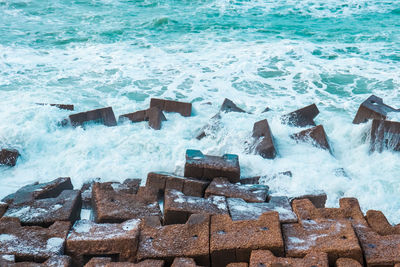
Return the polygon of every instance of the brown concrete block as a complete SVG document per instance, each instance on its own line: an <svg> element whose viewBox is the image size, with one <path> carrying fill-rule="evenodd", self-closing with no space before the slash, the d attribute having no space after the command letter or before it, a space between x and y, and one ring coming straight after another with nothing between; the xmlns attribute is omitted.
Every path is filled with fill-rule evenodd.
<svg viewBox="0 0 400 267"><path fill-rule="evenodd" d="M357 261L353 259L345 258L339 258L336 262L336 267L362 267L362 265Z"/></svg>
<svg viewBox="0 0 400 267"><path fill-rule="evenodd" d="M71 190L73 189L70 178L68 177L66 178L58 178L50 182L41 184L37 183L31 184L23 187L18 190L14 193L9 195L2 199L2 201L11 204L21 204L30 202L37 199L52 198L57 197L62 191L67 190Z"/></svg>
<svg viewBox="0 0 400 267"><path fill-rule="evenodd" d="M296 197L292 198L290 198L290 203L292 206L293 201L297 199L307 199L311 201L311 202L315 207L316 208L325 208L327 197L326 193L322 191L320 191L313 194L309 194Z"/></svg>
<svg viewBox="0 0 400 267"><path fill-rule="evenodd" d="M4 202L0 202L0 219L6 211L8 207L8 204Z"/></svg>
<svg viewBox="0 0 400 267"><path fill-rule="evenodd" d="M328 150L330 151L330 147L328 141L327 136L324 129L322 125L318 125L309 129L296 133L290 136L291 138L296 140L297 141L309 142L310 143L317 147Z"/></svg>
<svg viewBox="0 0 400 267"><path fill-rule="evenodd" d="M284 255L284 247L279 219L277 212L268 212L261 215L258 220L232 221L228 214L222 215L214 215L211 217L210 244L210 250L212 266L225 266L230 263L235 262L249 262L251 251L257 249L266 249L271 250L274 254L282 256Z"/></svg>
<svg viewBox="0 0 400 267"><path fill-rule="evenodd" d="M97 224L91 221L85 220L81 220L76 222L73 227L67 238L66 247L66 254L70 255L74 263L74 266L81 266L88 262L93 257L99 256L104 257L111 257L113 261L128 261L132 262L135 260L139 238L139 232L140 220L136 219L132 219L120 224Z"/></svg>
<svg viewBox="0 0 400 267"><path fill-rule="evenodd" d="M370 135L371 136L370 143L370 151L376 151L381 152L385 149L393 150L396 151L400 151L400 122L388 121L376 120L374 119L372 123Z"/></svg>
<svg viewBox="0 0 400 267"><path fill-rule="evenodd" d="M46 229L38 226L21 226L18 218L8 218L4 217L0 219L0 254L13 255L20 261L35 262L43 262L50 258L50 257L63 254L65 239L70 227L70 222L56 222Z"/></svg>
<svg viewBox="0 0 400 267"><path fill-rule="evenodd" d="M16 162L18 158L20 155L17 149L1 149L0 152L0 165L5 165L10 166L12 167L16 165Z"/></svg>
<svg viewBox="0 0 400 267"><path fill-rule="evenodd" d="M242 262L238 262L240 263L230 263L227 265L225 266L228 267L248 267L248 263Z"/></svg>
<svg viewBox="0 0 400 267"><path fill-rule="evenodd" d="M173 189L165 191L164 202L164 223L168 225L169 224L182 224L186 222L190 215L195 214L228 214L228 210L225 197L219 196L211 196L205 199L205 198L189 196L186 196L181 192Z"/></svg>
<svg viewBox="0 0 400 267"><path fill-rule="evenodd" d="M210 184L207 188L205 192L205 196L206 198L212 195L224 196L228 198L240 198L248 202L264 202L267 200L269 187L264 185L243 185L233 184L229 182L226 178L215 178Z"/></svg>
<svg viewBox="0 0 400 267"><path fill-rule="evenodd" d="M251 177L241 178L239 182L241 182L239 183L243 185L252 184L259 184L259 179L260 181L261 176L253 176L255 177Z"/></svg>
<svg viewBox="0 0 400 267"><path fill-rule="evenodd" d="M164 261L160 260L145 260L137 263L121 262L113 262L109 263L104 267L164 267Z"/></svg>
<svg viewBox="0 0 400 267"><path fill-rule="evenodd" d="M246 202L242 199L236 198L228 198L227 201L230 214L233 220L257 220L261 214L270 211L277 211L279 214L279 219L281 223L290 223L297 222L297 217L293 212L287 197L279 196L274 196L270 198L269 202L261 203L250 203Z"/></svg>
<svg viewBox="0 0 400 267"><path fill-rule="evenodd" d="M396 234L400 235L400 224L395 226L393 226L389 223L384 214L380 211L373 210L369 210L366 214L366 219L368 223L368 224L372 229L374 231L380 235L396 235Z"/></svg>
<svg viewBox="0 0 400 267"><path fill-rule="evenodd" d="M161 212L158 203L156 194L149 194L149 191L139 189L137 194L133 194L128 191L124 191L125 185L118 183L94 183L92 191L92 202L94 218L95 222L100 223L119 223L131 219L136 219L148 216L161 216Z"/></svg>
<svg viewBox="0 0 400 267"><path fill-rule="evenodd" d="M117 124L114 113L112 109L112 107L105 107L107 108L102 108L70 115L69 114L69 118L72 126L76 127L77 126L82 126L86 123L91 122L98 122L105 125L106 126L116 126Z"/></svg>
<svg viewBox="0 0 400 267"><path fill-rule="evenodd" d="M161 99L152 98L150 102L150 108L155 107L157 107L162 110L168 112L175 112L179 113L183 116L187 117L191 116L192 104L190 103L176 101Z"/></svg>
<svg viewBox="0 0 400 267"><path fill-rule="evenodd" d="M245 111L237 106L234 102L229 99L225 98L222 105L221 106L220 111L227 112L236 112L245 113Z"/></svg>
<svg viewBox="0 0 400 267"><path fill-rule="evenodd" d="M177 224L161 226L161 225L158 219L154 217L148 217L144 220L141 228L139 248L138 251L138 260L149 259L154 259L165 260L167 264L171 264L175 257L187 257L192 258L200 265L205 266L209 266L209 234L210 220L209 215L201 214L192 214L185 224Z"/></svg>
<svg viewBox="0 0 400 267"><path fill-rule="evenodd" d="M53 104L41 103L37 103L35 104L40 105L42 106L47 105L56 107L60 109L73 111L74 109L74 105L68 104Z"/></svg>
<svg viewBox="0 0 400 267"><path fill-rule="evenodd" d="M360 224L367 225L366 221L361 210L357 199L353 198L343 198L339 200L340 208L316 208L309 199L293 200L292 205L293 210L296 214L300 220L305 220L309 219L311 220L319 218L330 219L335 220L340 219L344 219L348 220L354 224Z"/></svg>
<svg viewBox="0 0 400 267"><path fill-rule="evenodd" d="M68 221L73 222L80 218L81 204L81 196L79 190L64 190L57 197L53 198L36 199L28 203L16 204L10 204L8 209L3 216L6 217L12 217L19 218L22 225L36 225L46 227L57 221Z"/></svg>
<svg viewBox="0 0 400 267"><path fill-rule="evenodd" d="M149 121L150 117L150 109L145 109L147 110L142 110L135 112L122 115L119 116L119 121L122 121L126 119L130 120L132 122L138 122ZM163 113L161 111L161 119L162 121L166 121L167 120Z"/></svg>
<svg viewBox="0 0 400 267"><path fill-rule="evenodd" d="M84 267L106 267L107 264L112 262L110 261L113 260L109 257L94 257L90 259L89 262L84 265Z"/></svg>
<svg viewBox="0 0 400 267"><path fill-rule="evenodd" d="M190 258L177 257L179 258L175 258L171 266L172 267L199 267L196 263L194 259Z"/></svg>
<svg viewBox="0 0 400 267"><path fill-rule="evenodd" d="M252 135L255 139L255 149L256 153L260 155L264 158L268 158L271 159L275 158L276 154L277 154L276 151L274 143L272 134L267 120L265 119L255 123L253 127L253 135Z"/></svg>
<svg viewBox="0 0 400 267"><path fill-rule="evenodd" d="M206 124L206 125L199 129L196 135L196 139L200 140L208 135L207 134L207 133L212 132L217 132L220 128L220 122L221 116L219 111L218 113L213 116L210 120L210 122Z"/></svg>
<svg viewBox="0 0 400 267"><path fill-rule="evenodd" d="M298 223L292 224L283 224L282 228L285 244L286 257L303 257L312 251L324 252L328 254L329 263L332 267L338 258L342 257L355 259L361 263L363 262L363 257L361 249L359 245L357 237L352 227L351 222L345 219L338 219L334 220L330 219L313 219L308 220L303 220Z"/></svg>
<svg viewBox="0 0 400 267"><path fill-rule="evenodd" d="M313 104L292 112L281 117L282 124L283 123L288 124L292 126L300 127L311 126L315 126L314 118L319 114L319 110L315 104Z"/></svg>
<svg viewBox="0 0 400 267"><path fill-rule="evenodd" d="M329 267L327 254L323 252L311 252L304 256L304 258L289 258L275 257L271 251L267 250L252 250L251 254L249 267L258 267L262 266L269 267L308 267L312 266L317 267Z"/></svg>
<svg viewBox="0 0 400 267"><path fill-rule="evenodd" d="M182 191L185 195L190 196L195 196L202 197L206 188L209 184L209 181L200 180L196 179L179 176L169 173L163 172L150 172L147 177L146 187L150 188L154 188L156 192L163 193L168 189L175 189L179 191Z"/></svg>
<svg viewBox="0 0 400 267"><path fill-rule="evenodd" d="M70 257L63 255L57 256L53 256L48 259L42 263L30 262L15 262L15 259L16 260L14 255L3 255L4 259L0 254L0 266L5 267L72 267Z"/></svg>
<svg viewBox="0 0 400 267"><path fill-rule="evenodd" d="M150 127L156 130L160 130L161 128L161 123L164 118L165 120L165 117L161 110L162 109L156 108L158 107L155 107L148 109L149 123L149 127Z"/></svg>
<svg viewBox="0 0 400 267"><path fill-rule="evenodd" d="M354 227L363 251L367 267L389 266L393 266L395 264L400 263L400 235L396 234L383 236L380 235L374 231L369 227L359 224Z"/></svg>
<svg viewBox="0 0 400 267"><path fill-rule="evenodd" d="M240 172L239 159L237 155L230 154L226 154L221 157L216 156L204 155L201 151L197 150L192 150L188 149L186 152L186 162L185 167L184 176L187 177L197 178L205 180L211 180L217 177L223 177L227 178L230 182L235 183L240 180Z"/></svg>
<svg viewBox="0 0 400 267"><path fill-rule="evenodd" d="M385 120L388 113L391 112L399 112L399 110L397 110L383 103L383 102L382 98L380 98L374 95L372 95L361 104L353 121L353 124L358 124L366 122L370 119Z"/></svg>

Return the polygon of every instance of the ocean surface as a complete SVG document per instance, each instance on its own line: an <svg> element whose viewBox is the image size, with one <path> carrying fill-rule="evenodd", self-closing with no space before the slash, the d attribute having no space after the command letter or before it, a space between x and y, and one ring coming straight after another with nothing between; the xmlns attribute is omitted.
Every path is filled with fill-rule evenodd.
<svg viewBox="0 0 400 267"><path fill-rule="evenodd" d="M328 194L328 207L336 207L340 197L357 197L364 211L371 209L381 209L392 223L400 223L400 154L389 151L370 154L365 135L371 124L353 125L352 121L361 102L372 94L382 97L387 104L400 109L400 1L378 0L201 0L197 1L151 0L51 0L0 0L0 147L14 147L22 154L14 168L0 167L0 198L29 183L70 176L76 188L93 178L100 177L105 181L121 181L127 178L145 178L149 171L165 171L183 174L186 148L199 149L208 154L219 155L226 153L238 153L243 177L264 175L263 182L269 185L273 194L293 196L323 190ZM74 104L78 112L112 105L116 116L147 108L151 97L174 99L193 103L193 117L185 118L169 112L160 132L150 129L146 123L125 123L116 127L90 125L86 129L62 127L57 123L72 113L49 106L38 106L37 102ZM333 150L332 154L306 143L297 144L288 136L303 129L280 124L279 116L315 102L321 112L315 121L324 126ZM269 160L247 152L254 122L265 118L269 121L279 154L275 160ZM251 114L233 113L222 114L220 128L199 142L193 136L217 112L226 96ZM275 174L288 170L293 173L293 177ZM272 111L260 113L268 106Z"/></svg>

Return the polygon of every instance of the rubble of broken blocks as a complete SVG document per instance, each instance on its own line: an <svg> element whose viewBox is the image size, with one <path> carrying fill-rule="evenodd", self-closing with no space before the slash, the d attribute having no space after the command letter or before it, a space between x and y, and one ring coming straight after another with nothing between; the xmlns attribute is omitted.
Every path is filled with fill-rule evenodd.
<svg viewBox="0 0 400 267"><path fill-rule="evenodd" d="M79 190L73 188L70 178L59 178L46 183L36 183L25 186L0 201L0 266L71 266L101 267L124 266L235 266L239 267L254 266L327 266L347 267L356 266L400 266L400 225L391 226L382 212L371 210L363 214L356 198L340 198L339 208L325 208L326 194L300 196L292 199L284 196L271 195L268 185L259 184L256 178L240 178L239 157L229 154L221 156L206 155L196 150L187 150L184 176L161 172L149 172L145 185L141 185L141 179L128 179L123 182L103 182L96 180L85 185ZM80 216L88 211L92 216Z"/></svg>
<svg viewBox="0 0 400 267"><path fill-rule="evenodd" d="M150 128L157 130L161 130L162 122L167 120L163 112L174 112L189 118L192 114L192 104L184 102L162 99L151 98L149 109L142 110L120 115L117 122L112 107L107 107L69 115L69 119L64 119L61 123L62 126L70 125L74 127L87 125L89 123L100 123L106 126L115 126L126 121L134 123L147 121ZM388 115L392 113L400 113L400 109L396 109L384 103L382 98L373 95L361 103L352 124L359 124L372 120L372 124L368 134L370 142L370 152L376 151L381 152L385 149L396 151L400 151L400 122L388 120ZM317 125L314 120L320 112L315 103L284 115L280 118L282 123L295 127L312 127L293 134L289 136L297 142L307 142L319 148L324 149L333 154L328 138L323 125ZM267 119L265 119L254 123L252 134L252 141L248 150L249 152L257 154L267 159L274 159L278 154L273 135ZM213 116L208 124L202 127L198 132L195 137L200 140L209 135L209 132L217 131L220 127L221 113L235 112L246 113L246 112L229 99L225 99L218 113ZM18 150L11 148L4 148L0 150L0 165L15 166L18 158L20 154ZM73 111L75 105L65 104L52 104L36 103L39 105L47 105L66 110ZM270 109L267 107L262 113L268 112Z"/></svg>

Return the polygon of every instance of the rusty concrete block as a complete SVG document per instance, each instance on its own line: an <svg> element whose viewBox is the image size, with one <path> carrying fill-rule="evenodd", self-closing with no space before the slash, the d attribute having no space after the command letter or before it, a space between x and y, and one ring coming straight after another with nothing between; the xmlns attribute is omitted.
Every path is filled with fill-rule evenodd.
<svg viewBox="0 0 400 267"><path fill-rule="evenodd" d="M319 114L319 110L315 104L311 104L311 105L305 107L298 110L292 112L281 117L282 124L283 123L288 124L292 126L302 127L309 126L315 126L314 118Z"/></svg>
<svg viewBox="0 0 400 267"><path fill-rule="evenodd" d="M394 235L399 234L400 236L400 224L395 226L393 226L389 223L384 214L380 211L372 210L367 211L367 212L365 217L368 223L369 227L371 227L373 231L374 231L380 235Z"/></svg>
<svg viewBox="0 0 400 267"><path fill-rule="evenodd" d="M327 254L323 252L311 252L306 255L302 258L290 258L276 257L271 251L267 250L252 250L251 254L249 267L258 267L262 266L269 267L308 267L312 266L317 267L329 267Z"/></svg>
<svg viewBox="0 0 400 267"><path fill-rule="evenodd" d="M356 235L353 229L351 222L345 219L338 219L334 220L330 219L316 219L302 220L299 216L299 223L291 224L283 224L282 228L285 244L286 257L303 257L312 251L324 252L328 254L329 264L333 266L338 258L342 257L355 259L361 263L363 262L363 255Z"/></svg>
<svg viewBox="0 0 400 267"><path fill-rule="evenodd" d="M339 258L336 262L336 267L362 267L362 265L357 261L353 259L345 258Z"/></svg>
<svg viewBox="0 0 400 267"><path fill-rule="evenodd" d="M4 217L0 219L0 254L13 255L21 262L44 262L53 256L62 255L64 250L65 239L70 227L70 222L56 222L47 228L36 226L21 226L20 222L18 218L10 218Z"/></svg>
<svg viewBox="0 0 400 267"><path fill-rule="evenodd" d="M226 203L226 198L221 196L211 196L205 199L200 197L186 196L181 192L173 189L165 191L164 204L164 224L179 224L185 223L192 214L228 214L228 209Z"/></svg>
<svg viewBox="0 0 400 267"><path fill-rule="evenodd" d="M270 250L277 255L282 256L284 255L284 247L279 219L277 212L268 212L263 214L256 220L233 221L228 214L211 216L210 245L211 260L212 266L225 266L230 263L235 262L249 262L251 251L257 249L265 249Z"/></svg>
<svg viewBox="0 0 400 267"><path fill-rule="evenodd" d="M212 195L224 196L228 198L240 198L248 202L264 202L267 200L269 187L264 185L245 185L233 184L229 182L226 178L215 178L210 184L207 188L205 192L205 196L206 198Z"/></svg>
<svg viewBox="0 0 400 267"><path fill-rule="evenodd" d="M257 220L260 215L268 211L277 211L279 214L279 218L281 223L290 223L297 222L297 217L293 212L287 197L279 196L270 197L269 202L261 203L248 203L242 199L236 198L228 198L227 201L230 214L233 220Z"/></svg>
<svg viewBox="0 0 400 267"><path fill-rule="evenodd" d="M382 98L380 98L374 95L372 95L361 104L353 121L353 124L357 124L364 123L371 119L384 120L386 119L388 113L393 112L399 112L399 110L397 110L383 103L383 102Z"/></svg>
<svg viewBox="0 0 400 267"><path fill-rule="evenodd" d="M374 119L372 123L370 135L370 151L376 151L381 152L385 149L397 151L400 151L400 122L388 121L376 120Z"/></svg>
<svg viewBox="0 0 400 267"><path fill-rule="evenodd" d="M202 197L206 188L209 184L209 181L207 181L191 178L179 176L170 173L162 172L149 172L147 178L146 183L146 187L151 188L155 188L156 192L163 193L168 189L175 189L182 192L188 196L195 196Z"/></svg>
<svg viewBox="0 0 400 267"><path fill-rule="evenodd" d="M176 112L181 114L181 115L185 117L189 117L191 116L192 104L190 103L176 101L161 99L151 98L150 103L150 108L154 107L158 107L161 110L168 112Z"/></svg>
<svg viewBox="0 0 400 267"><path fill-rule="evenodd" d="M221 157L216 156L204 155L201 151L197 150L192 150L188 149L186 152L186 160L185 167L184 176L187 177L197 178L205 180L211 180L217 177L223 177L227 178L230 182L235 183L240 180L240 172L239 159L237 155L230 154L226 154Z"/></svg>
<svg viewBox="0 0 400 267"><path fill-rule="evenodd" d="M210 219L209 215L201 214L192 214L185 224L177 224L161 226L160 220L156 217L147 217L143 222L140 234L140 240L138 252L138 260L151 259L165 260L167 264L171 264L174 258L179 257L186 257L193 258L197 264L204 266L209 266L209 235Z"/></svg>
<svg viewBox="0 0 400 267"><path fill-rule="evenodd" d="M290 203L292 206L293 201L297 199L307 199L311 201L311 202L315 207L316 208L325 208L327 197L326 193L322 191L319 191L312 194L301 195L301 196L290 198Z"/></svg>
<svg viewBox="0 0 400 267"><path fill-rule="evenodd" d="M272 134L267 120L265 119L255 123L253 127L253 133L252 135L255 140L254 147L255 145L255 152L260 155L264 158L272 159L275 158L277 153L276 150Z"/></svg>
<svg viewBox="0 0 400 267"><path fill-rule="evenodd" d="M69 115L69 118L72 126L76 127L77 126L82 126L86 123L93 122L97 122L105 125L106 126L116 126L117 124L114 113L112 109L112 107L105 107L107 108L102 108L84 112Z"/></svg>
<svg viewBox="0 0 400 267"><path fill-rule="evenodd" d="M73 227L67 238L66 245L66 254L70 255L75 266L82 266L86 263L93 257L99 256L104 257L110 257L115 261L128 261L133 262L136 258L137 247L139 242L140 220L138 219L132 219L120 224L99 224L86 220L81 220L76 222Z"/></svg>
<svg viewBox="0 0 400 267"><path fill-rule="evenodd" d="M131 219L136 219L143 218L147 216L161 216L161 212L159 206L156 195L152 194L145 190L147 188L139 189L136 194L132 194L128 187L123 184L113 182L111 183L94 183L92 190L92 202L94 218L95 222L102 223L119 223Z"/></svg>
<svg viewBox="0 0 400 267"><path fill-rule="evenodd" d="M326 133L322 125L318 125L309 129L296 133L292 135L291 134L291 138L296 140L297 141L309 142L310 143L317 147L331 151L330 150L330 146L327 137Z"/></svg>

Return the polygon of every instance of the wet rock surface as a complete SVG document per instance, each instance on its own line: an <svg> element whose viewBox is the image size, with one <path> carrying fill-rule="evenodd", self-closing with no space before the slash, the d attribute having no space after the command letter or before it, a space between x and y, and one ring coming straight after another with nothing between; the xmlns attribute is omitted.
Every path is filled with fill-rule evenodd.
<svg viewBox="0 0 400 267"><path fill-rule="evenodd" d="M382 152L385 148L385 150L389 150L400 151L400 122L388 121L376 120L374 119L372 123L370 135L370 150L375 151Z"/></svg>
<svg viewBox="0 0 400 267"><path fill-rule="evenodd" d="M189 117L191 116L192 108L192 104L190 103L176 101L161 99L152 98L150 102L150 108L156 107L163 111L170 112L175 112L179 113L183 116L185 117Z"/></svg>
<svg viewBox="0 0 400 267"><path fill-rule="evenodd" d="M297 140L295 141L309 142L315 146L323 149L330 150L330 146L327 137L326 133L322 125L318 125L309 129L301 131L292 135L291 134L291 138Z"/></svg>

